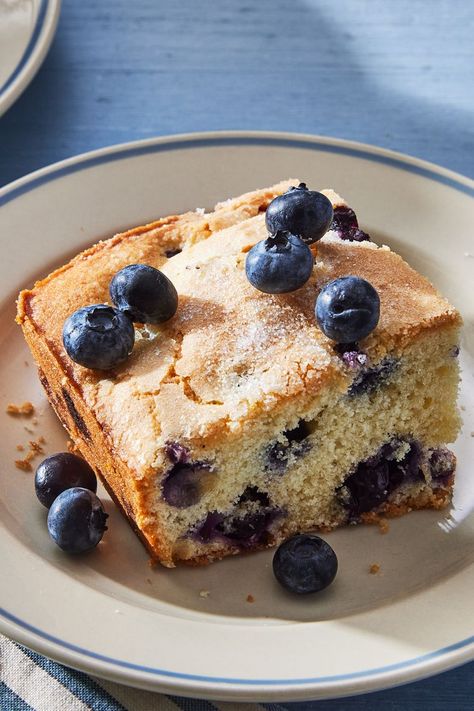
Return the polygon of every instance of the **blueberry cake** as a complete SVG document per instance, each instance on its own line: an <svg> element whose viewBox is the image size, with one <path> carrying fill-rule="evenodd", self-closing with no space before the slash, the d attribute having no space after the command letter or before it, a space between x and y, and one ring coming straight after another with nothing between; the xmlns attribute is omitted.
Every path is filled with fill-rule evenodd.
<svg viewBox="0 0 474 711"><path fill-rule="evenodd" d="M249 253L267 237L266 209L299 181L291 180L220 203L209 214L201 210L163 219L100 242L20 295L17 318L37 363L41 381L56 412L85 459L93 467L154 558L170 568L180 561L201 564L237 553L274 545L296 532L327 530L349 523L368 522L422 508L441 508L449 502L454 481L455 457L445 446L455 439L460 425L457 411L459 314L428 282L386 246L378 247L359 226L355 213L333 190L321 190L332 205L330 228L310 247L312 260L301 287L283 293L265 293L254 286L248 266ZM67 355L62 336L63 323L79 307L110 302L109 285L115 274L128 265L142 263L159 269L173 284L179 297L176 313L164 323L134 323L135 341L131 354L115 367L100 371L78 365ZM369 334L355 341L334 340L315 316L315 299L329 285L348 276L370 283L378 295L381 315Z"/></svg>

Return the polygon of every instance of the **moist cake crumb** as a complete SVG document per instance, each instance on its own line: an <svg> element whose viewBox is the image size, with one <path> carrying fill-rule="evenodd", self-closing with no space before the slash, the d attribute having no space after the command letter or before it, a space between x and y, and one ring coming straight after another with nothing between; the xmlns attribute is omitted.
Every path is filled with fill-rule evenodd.
<svg viewBox="0 0 474 711"><path fill-rule="evenodd" d="M29 417L34 413L35 409L33 404L29 401L26 401L20 405L9 403L6 408L7 414L14 416L24 416Z"/></svg>
<svg viewBox="0 0 474 711"><path fill-rule="evenodd" d="M255 601L255 599L253 595L252 594L248 594L246 600L249 603L254 603Z"/></svg>
<svg viewBox="0 0 474 711"><path fill-rule="evenodd" d="M379 573L381 569L381 567L379 564L375 563L371 564L371 565L369 569L369 573L372 575L375 575Z"/></svg>
<svg viewBox="0 0 474 711"><path fill-rule="evenodd" d="M208 590L202 590L199 592L199 596L202 598L207 599L210 595L210 591Z"/></svg>
<svg viewBox="0 0 474 711"><path fill-rule="evenodd" d="M19 451L24 451L25 447L21 444L17 444L16 448L18 452Z"/></svg>

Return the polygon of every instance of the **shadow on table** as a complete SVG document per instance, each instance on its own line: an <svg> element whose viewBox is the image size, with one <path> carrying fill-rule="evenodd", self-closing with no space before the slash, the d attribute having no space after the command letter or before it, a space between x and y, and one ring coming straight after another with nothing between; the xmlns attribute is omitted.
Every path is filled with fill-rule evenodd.
<svg viewBox="0 0 474 711"><path fill-rule="evenodd" d="M265 3L237 3L227 0L215 6L211 14L206 0L174 5L148 2L120 3L105 0L98 5L78 6L66 0L51 52L30 87L0 121L0 185L38 167L82 151L125 140L184 131L231 128L301 131L353 138L421 154L461 170L469 170L468 157L474 149L473 115L454 101L456 85L462 98L469 83L469 43L463 44L471 12L469 4L441 2L431 5L429 14L426 3L401 1L396 7L378 6L374 13L372 5L344 0L335 7L331 0L285 2Z"/></svg>

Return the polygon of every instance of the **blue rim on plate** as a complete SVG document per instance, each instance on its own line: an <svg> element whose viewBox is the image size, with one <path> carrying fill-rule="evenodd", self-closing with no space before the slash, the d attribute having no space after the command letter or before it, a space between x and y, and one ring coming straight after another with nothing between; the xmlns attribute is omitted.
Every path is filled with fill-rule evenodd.
<svg viewBox="0 0 474 711"><path fill-rule="evenodd" d="M474 197L474 181L464 176L412 157L360 143L316 136L312 137L295 134L274 134L254 132L224 132L209 134L191 134L146 140L102 149L55 164L16 181L0 190L0 207L22 195L62 177L100 165L123 159L169 151L197 148L231 146L285 147L326 152L345 155L387 165L428 179ZM172 671L136 664L97 653L63 640L32 625L0 607L0 617L41 638L62 648L114 666L172 679L187 681L248 686L289 686L293 687L374 678L402 669L407 670L474 645L474 635L434 651L405 661L352 673L297 679L247 679L206 676ZM465 659L456 661L462 663Z"/></svg>
<svg viewBox="0 0 474 711"><path fill-rule="evenodd" d="M372 677L403 669L411 668L428 660L440 657L468 646L474 643L474 635L466 639L435 651L406 661L362 671L345 674L297 679L249 679L217 677L175 672L137 664L117 659L88 650L56 637L18 618L0 607L0 616L37 635L64 648L91 658L125 668L170 678L192 681L251 686L267 686L280 685L291 686L311 684L321 684L331 682L348 681L356 679L360 680L366 677Z"/></svg>
<svg viewBox="0 0 474 711"><path fill-rule="evenodd" d="M383 164L413 173L455 189L470 196L474 196L474 185L472 181L449 171L444 176L435 170L436 166L431 167L429 163L415 159L417 163L408 163L404 155L391 151L387 151L388 155L383 155L369 151L369 146L354 142L354 147L343 145L335 138L333 144L301 138L282 138L265 134L261 136L255 135L241 136L218 135L213 137L202 135L196 138L178 137L162 142L139 141L91 152L53 165L48 168L36 172L7 186L0 191L0 207L10 201L42 185L74 173L102 164L145 155L171 151L220 146L254 146L287 147L313 150L345 155ZM467 185L461 178L472 183Z"/></svg>
<svg viewBox="0 0 474 711"><path fill-rule="evenodd" d="M47 0L40 0L40 4L35 24L30 39L18 64L6 81L0 88L0 101L2 96L15 80L26 65L32 54L37 43L43 27L46 15L47 5Z"/></svg>
<svg viewBox="0 0 474 711"><path fill-rule="evenodd" d="M45 56L55 31L59 13L61 0L39 0L39 5L32 33L19 62L2 86L0 86L0 115L9 108L13 101L17 98L30 82ZM17 85L17 91L14 90L14 85ZM4 100L6 105L2 107Z"/></svg>

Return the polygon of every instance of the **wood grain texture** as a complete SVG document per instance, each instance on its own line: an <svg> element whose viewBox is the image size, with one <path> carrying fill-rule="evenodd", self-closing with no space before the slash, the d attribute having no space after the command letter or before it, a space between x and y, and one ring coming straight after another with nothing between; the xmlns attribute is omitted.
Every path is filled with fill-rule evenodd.
<svg viewBox="0 0 474 711"><path fill-rule="evenodd" d="M64 0L57 34L45 63L23 96L0 120L0 186L35 169L80 152L123 141L178 132L219 129L266 129L308 132L359 140L407 152L474 177L474 4L469 0L263 0L180 0L179 4L156 0ZM423 711L471 711L474 697L474 663L458 669L408 686L351 699L288 705L296 711L314 709L318 711Z"/></svg>

